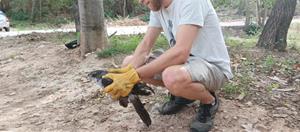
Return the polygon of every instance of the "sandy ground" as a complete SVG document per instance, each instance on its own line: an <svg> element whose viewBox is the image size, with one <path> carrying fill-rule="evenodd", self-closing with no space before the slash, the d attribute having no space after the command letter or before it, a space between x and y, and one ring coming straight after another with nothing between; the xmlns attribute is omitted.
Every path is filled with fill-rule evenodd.
<svg viewBox="0 0 300 132"><path fill-rule="evenodd" d="M79 59L79 53L78 49L72 50L68 50L61 44L54 43L47 40L48 35L35 37L27 36L2 38L0 40L0 131L15 131L19 132L36 131L70 131L74 132L79 131L116 132L139 132L143 131L156 132L184 132L189 130L189 125L196 113L196 106L192 105L181 113L170 116L163 116L158 114L156 108L165 100L167 93L165 89L159 87L155 89L156 94L148 97L143 97L142 100L150 113L153 124L148 128L142 123L132 106L128 108L123 108L116 102L112 102L110 98L100 93L99 88L95 83L87 78L87 74L91 71L101 69L107 67L114 59L97 59L93 53L83 60ZM281 117L275 118L269 115L271 111L263 107L250 102L242 103L235 100L228 100L221 97L221 107L215 118L215 128L211 131L230 132L238 131L247 132L264 132L271 131L294 132L300 132L300 128L295 127L293 128L288 127L288 117ZM300 114L297 110L295 114Z"/></svg>

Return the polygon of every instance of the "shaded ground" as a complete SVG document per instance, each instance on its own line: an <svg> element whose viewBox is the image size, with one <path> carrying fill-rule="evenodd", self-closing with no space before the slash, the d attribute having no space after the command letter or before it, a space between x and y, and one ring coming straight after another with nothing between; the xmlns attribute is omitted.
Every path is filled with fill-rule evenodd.
<svg viewBox="0 0 300 132"><path fill-rule="evenodd" d="M119 63L122 56L106 59L97 59L94 54L89 55L85 60L80 60L78 49L72 50L68 50L61 44L49 40L52 38L59 37L59 34L47 34L45 35L33 34L19 37L4 38L0 39L0 125L0 131L89 131L112 132L123 132L128 131L133 132L146 131L155 132L188 131L188 125L194 115L196 110L196 106L192 105L184 111L176 115L168 116L164 116L158 115L156 109L158 105L166 99L167 91L163 88L157 87L155 95L142 99L147 109L150 113L153 123L149 128L145 127L131 105L128 109L120 107L117 102L113 102L107 97L99 92L99 88L92 82L88 80L87 74L91 71L103 68L110 67L112 62ZM267 87L270 82L268 78L265 74L261 74L253 83L253 89L257 91L249 92L248 96L242 97L237 100L238 96L228 96L223 92L220 93L222 102L220 110L216 117L214 131L291 131L300 132L300 126L299 109L300 101L300 84L298 79L284 87L277 87L268 92L262 89ZM242 61L249 57L250 59L254 55L258 55L257 60L262 51L243 51L239 49L231 49L234 67L238 69L243 65ZM276 55L287 58L291 57L299 62L299 53L296 52L292 53L284 53ZM280 74L274 74L283 80L288 80ZM299 74L299 71L291 69L295 74ZM239 54L242 56L233 56ZM256 82L262 82L257 85Z"/></svg>

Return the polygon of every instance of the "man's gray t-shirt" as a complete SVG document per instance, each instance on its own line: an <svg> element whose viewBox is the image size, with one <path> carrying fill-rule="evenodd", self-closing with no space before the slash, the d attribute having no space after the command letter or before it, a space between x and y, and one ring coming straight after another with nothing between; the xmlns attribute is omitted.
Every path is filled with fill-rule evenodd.
<svg viewBox="0 0 300 132"><path fill-rule="evenodd" d="M196 25L201 27L191 50L191 54L196 57L200 57L205 60L215 65L221 69L228 79L230 79L233 77L230 66L230 58L225 44L220 25L219 24L219 20L210 0L173 0L168 8L164 8L159 11L155 12L151 11L150 15L150 19L149 26L154 27L162 27L165 35L169 41L170 46L174 46L171 42L176 39L175 38L178 29L180 25L189 24Z"/></svg>

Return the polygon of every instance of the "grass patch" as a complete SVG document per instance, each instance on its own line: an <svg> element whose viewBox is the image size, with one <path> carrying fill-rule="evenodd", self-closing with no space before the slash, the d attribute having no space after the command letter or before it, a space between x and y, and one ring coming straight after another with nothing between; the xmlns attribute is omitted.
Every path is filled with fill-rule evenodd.
<svg viewBox="0 0 300 132"><path fill-rule="evenodd" d="M272 92L272 90L280 88L280 84L278 83L273 82L267 86L266 89L268 92Z"/></svg>
<svg viewBox="0 0 300 132"><path fill-rule="evenodd" d="M101 51L97 53L97 56L101 58L105 58L110 57L121 54L129 54L133 53L138 44L142 41L143 37L139 35L136 35L132 36L115 36L110 39L110 43L108 47ZM165 49L168 47L167 42L164 36L160 35L156 42L154 49L161 48Z"/></svg>
<svg viewBox="0 0 300 132"><path fill-rule="evenodd" d="M250 75L252 74L246 73L237 73L231 82L226 83L224 87L222 89L223 92L225 92L225 94L230 96L231 95L241 95L241 94L245 96L246 96L253 82L254 78L251 76Z"/></svg>
<svg viewBox="0 0 300 132"><path fill-rule="evenodd" d="M258 39L257 36L250 36L246 38L233 37L229 37L225 38L225 42L228 46L232 47L236 47L251 48L255 47Z"/></svg>
<svg viewBox="0 0 300 132"><path fill-rule="evenodd" d="M77 37L76 33L51 33L50 35L49 33L49 38L52 38L50 39L49 40L49 41L54 43L57 44L65 44L69 42L77 39Z"/></svg>
<svg viewBox="0 0 300 132"><path fill-rule="evenodd" d="M293 49L298 50L300 51L300 36L299 38L300 30L300 23L292 23L289 30L288 35L288 41L287 39L288 44L288 48L289 48Z"/></svg>
<svg viewBox="0 0 300 132"><path fill-rule="evenodd" d="M263 65L262 65L265 72L267 73L271 72L271 71L274 66L276 62L272 55L268 55L263 63Z"/></svg>
<svg viewBox="0 0 300 132"><path fill-rule="evenodd" d="M11 21L11 28L12 26L15 30L19 31L26 30L38 30L49 29L58 28L61 26L59 25L71 23L72 22L66 19L64 19L60 18L62 19L52 20L52 19L46 22L35 23L31 23L33 22L26 20L28 21L23 20L25 21L21 21L15 20Z"/></svg>

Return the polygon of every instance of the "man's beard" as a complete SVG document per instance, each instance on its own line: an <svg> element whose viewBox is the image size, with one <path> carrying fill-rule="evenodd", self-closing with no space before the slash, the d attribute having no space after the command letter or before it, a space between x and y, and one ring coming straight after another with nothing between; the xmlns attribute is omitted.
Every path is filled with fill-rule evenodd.
<svg viewBox="0 0 300 132"><path fill-rule="evenodd" d="M163 0L151 0L151 2L150 2L153 7L152 11L153 9L153 11L157 11L161 9L162 1Z"/></svg>

